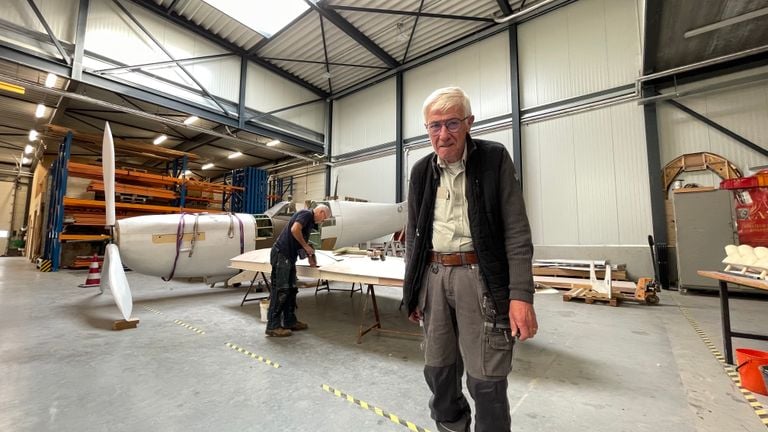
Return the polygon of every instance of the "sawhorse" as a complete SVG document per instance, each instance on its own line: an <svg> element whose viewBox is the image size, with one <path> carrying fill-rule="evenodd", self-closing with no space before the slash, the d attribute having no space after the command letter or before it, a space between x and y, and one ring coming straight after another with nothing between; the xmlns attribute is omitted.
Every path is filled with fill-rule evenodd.
<svg viewBox="0 0 768 432"><path fill-rule="evenodd" d="M270 297L271 289L269 282L268 282L264 272L257 272L251 280L250 285L243 298L240 305L242 307L244 303L249 302L255 301L259 301ZM257 297L252 298L248 298L248 296L254 288L254 283L260 274L268 291L264 297L264 295ZM257 285L261 285L260 281Z"/></svg>
<svg viewBox="0 0 768 432"><path fill-rule="evenodd" d="M319 291L348 291L345 289L340 289L330 288L329 281L327 280L318 279L315 292L315 296ZM353 282L350 292L350 297L352 297L355 292L360 292L362 295L362 283L357 283ZM356 284L360 284L358 288L354 288ZM321 289L321 284L323 286Z"/></svg>

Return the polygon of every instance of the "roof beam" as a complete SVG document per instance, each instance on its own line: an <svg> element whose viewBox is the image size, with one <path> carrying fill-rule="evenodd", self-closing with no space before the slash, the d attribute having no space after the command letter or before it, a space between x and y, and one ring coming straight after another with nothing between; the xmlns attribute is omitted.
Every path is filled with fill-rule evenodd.
<svg viewBox="0 0 768 432"><path fill-rule="evenodd" d="M249 60L270 71L280 76L311 91L319 96L326 97L330 95L327 92L296 76L248 52L242 48L227 40L195 24L171 10L167 10L152 0L129 0L170 20L174 23L184 28L208 39L216 43L234 53L240 55L247 55Z"/></svg>
<svg viewBox="0 0 768 432"><path fill-rule="evenodd" d="M399 66L398 62L384 50L376 44L369 38L365 35L334 10L326 6L324 2L314 3L313 1L305 0L308 5L317 12L322 17L328 20L337 27L391 68Z"/></svg>
<svg viewBox="0 0 768 432"><path fill-rule="evenodd" d="M497 4L498 4L503 16L507 16L512 14L514 12L513 11L509 4L507 0L497 0Z"/></svg>
<svg viewBox="0 0 768 432"><path fill-rule="evenodd" d="M336 10L342 10L354 12L360 12L386 14L394 15L417 16L441 19L448 19L468 21L475 21L493 23L495 21L491 18L468 16L442 14L430 13L389 9L369 8L352 6L338 5L329 5L326 7ZM504 0L499 0L500 2L504 2Z"/></svg>

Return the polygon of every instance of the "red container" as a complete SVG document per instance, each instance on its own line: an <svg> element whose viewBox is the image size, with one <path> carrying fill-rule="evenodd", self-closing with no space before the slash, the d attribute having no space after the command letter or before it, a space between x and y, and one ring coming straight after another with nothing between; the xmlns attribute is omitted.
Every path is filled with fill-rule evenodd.
<svg viewBox="0 0 768 432"><path fill-rule="evenodd" d="M734 202L735 217L739 243L754 246L768 246L768 173L760 172L754 176L737 179L723 180L719 188L733 190Z"/></svg>

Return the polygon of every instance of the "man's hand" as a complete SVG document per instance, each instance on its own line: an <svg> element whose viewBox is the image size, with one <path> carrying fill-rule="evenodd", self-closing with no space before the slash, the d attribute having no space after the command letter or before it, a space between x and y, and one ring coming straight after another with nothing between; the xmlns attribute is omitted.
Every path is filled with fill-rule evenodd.
<svg viewBox="0 0 768 432"><path fill-rule="evenodd" d="M536 335L538 329L538 325L535 311L532 304L518 300L510 300L509 314L511 331L513 335L515 334L519 334L519 340L523 341L527 339L532 338Z"/></svg>
<svg viewBox="0 0 768 432"><path fill-rule="evenodd" d="M314 256L315 252L312 246L308 244L305 247L304 245L304 249L306 252L308 257Z"/></svg>
<svg viewBox="0 0 768 432"><path fill-rule="evenodd" d="M410 321L418 324L420 320L424 319L423 318L421 310L417 307L409 316Z"/></svg>

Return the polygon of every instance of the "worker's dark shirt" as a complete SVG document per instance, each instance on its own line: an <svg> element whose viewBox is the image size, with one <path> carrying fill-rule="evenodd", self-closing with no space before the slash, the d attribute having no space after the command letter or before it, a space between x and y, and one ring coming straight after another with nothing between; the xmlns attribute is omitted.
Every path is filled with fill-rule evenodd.
<svg viewBox="0 0 768 432"><path fill-rule="evenodd" d="M291 232L291 228L296 221L302 225L302 235L305 241L308 241L311 230L315 228L314 217L314 213L310 210L303 209L295 213L291 218L280 234L273 247L278 249L279 253L293 262L297 259L298 250L302 248L299 242L293 236Z"/></svg>

